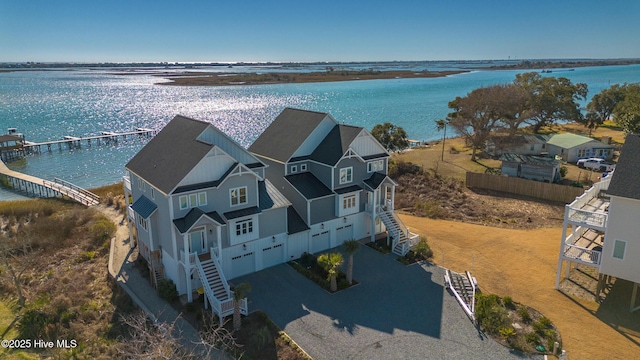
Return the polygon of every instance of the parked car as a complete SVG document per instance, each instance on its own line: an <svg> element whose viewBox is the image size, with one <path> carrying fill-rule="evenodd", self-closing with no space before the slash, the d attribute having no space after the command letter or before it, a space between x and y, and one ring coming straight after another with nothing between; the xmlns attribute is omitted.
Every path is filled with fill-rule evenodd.
<svg viewBox="0 0 640 360"><path fill-rule="evenodd" d="M599 158L589 158L585 159L581 159L577 161L577 166L581 168L587 168L595 171L606 172L610 172L615 168L615 164L607 162L603 159Z"/></svg>

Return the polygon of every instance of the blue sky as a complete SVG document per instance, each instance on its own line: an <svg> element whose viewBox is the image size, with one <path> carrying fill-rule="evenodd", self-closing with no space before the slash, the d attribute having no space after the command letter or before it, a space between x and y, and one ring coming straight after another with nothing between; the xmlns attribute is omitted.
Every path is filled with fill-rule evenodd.
<svg viewBox="0 0 640 360"><path fill-rule="evenodd" d="M279 0L245 1L188 0L158 1L113 0L104 1L0 0L0 62L40 61L45 62L238 62L340 61L449 60L576 58L640 58L640 0L562 1L501 0L417 1L406 0L332 1Z"/></svg>

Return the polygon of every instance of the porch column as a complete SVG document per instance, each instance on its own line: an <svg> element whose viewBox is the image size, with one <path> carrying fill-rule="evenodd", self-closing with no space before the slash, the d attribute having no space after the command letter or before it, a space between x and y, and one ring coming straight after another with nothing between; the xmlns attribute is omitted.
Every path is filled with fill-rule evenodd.
<svg viewBox="0 0 640 360"><path fill-rule="evenodd" d="M395 186L392 186L391 189L391 209L389 210L394 211L395 209Z"/></svg>
<svg viewBox="0 0 640 360"><path fill-rule="evenodd" d="M564 254L564 249L567 230L567 226L568 225L564 224L562 234L560 247L558 264L556 276L555 289L558 290L559 288L560 279L562 270L562 266Z"/></svg>
<svg viewBox="0 0 640 360"><path fill-rule="evenodd" d="M222 266L222 255L221 250L222 252L221 237L221 226L216 226L217 245L218 251L218 257L217 255L218 260Z"/></svg>
<svg viewBox="0 0 640 360"><path fill-rule="evenodd" d="M373 191L372 200L372 205L371 203L372 209L372 217L371 222L372 220L371 238L371 242L375 242L376 228L375 230L376 210L376 190Z"/></svg>
<svg viewBox="0 0 640 360"><path fill-rule="evenodd" d="M189 233L184 233L183 238L184 252L186 256L185 269L186 290L187 294L187 299L189 303L192 302L192 298L191 279L190 277L191 273L190 254L188 240Z"/></svg>

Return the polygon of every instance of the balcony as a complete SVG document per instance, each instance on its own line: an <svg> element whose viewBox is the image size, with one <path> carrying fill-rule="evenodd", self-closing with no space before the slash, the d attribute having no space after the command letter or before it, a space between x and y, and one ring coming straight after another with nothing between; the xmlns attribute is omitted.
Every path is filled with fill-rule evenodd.
<svg viewBox="0 0 640 360"><path fill-rule="evenodd" d="M567 259L571 259L590 266L600 266L602 250L604 242L604 233L590 228L581 226L577 228L570 234L565 239L563 247L563 257Z"/></svg>
<svg viewBox="0 0 640 360"><path fill-rule="evenodd" d="M606 229L608 217L608 210L610 201L606 194L610 181L609 177L604 180L594 184L593 186L578 197L570 204L566 205L565 210L565 222L580 226L585 226L603 231Z"/></svg>
<svg viewBox="0 0 640 360"><path fill-rule="evenodd" d="M123 183L126 190L130 193L131 193L131 184L129 176L123 176Z"/></svg>

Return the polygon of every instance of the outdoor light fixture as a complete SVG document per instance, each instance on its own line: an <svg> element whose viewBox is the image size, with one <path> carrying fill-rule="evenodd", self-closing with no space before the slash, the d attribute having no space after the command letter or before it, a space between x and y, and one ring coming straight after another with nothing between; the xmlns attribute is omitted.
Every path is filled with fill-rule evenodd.
<svg viewBox="0 0 640 360"><path fill-rule="evenodd" d="M343 219L345 224L347 222L347 218L345 217Z"/></svg>
<svg viewBox="0 0 640 360"><path fill-rule="evenodd" d="M246 250L247 246L245 245L247 244L243 244L243 250L247 251Z"/></svg>
<svg viewBox="0 0 640 360"><path fill-rule="evenodd" d="M272 242L275 243L275 236L272 236Z"/></svg>
<svg viewBox="0 0 640 360"><path fill-rule="evenodd" d="M323 228L325 227L323 223L321 225L321 229L325 229Z"/></svg>

